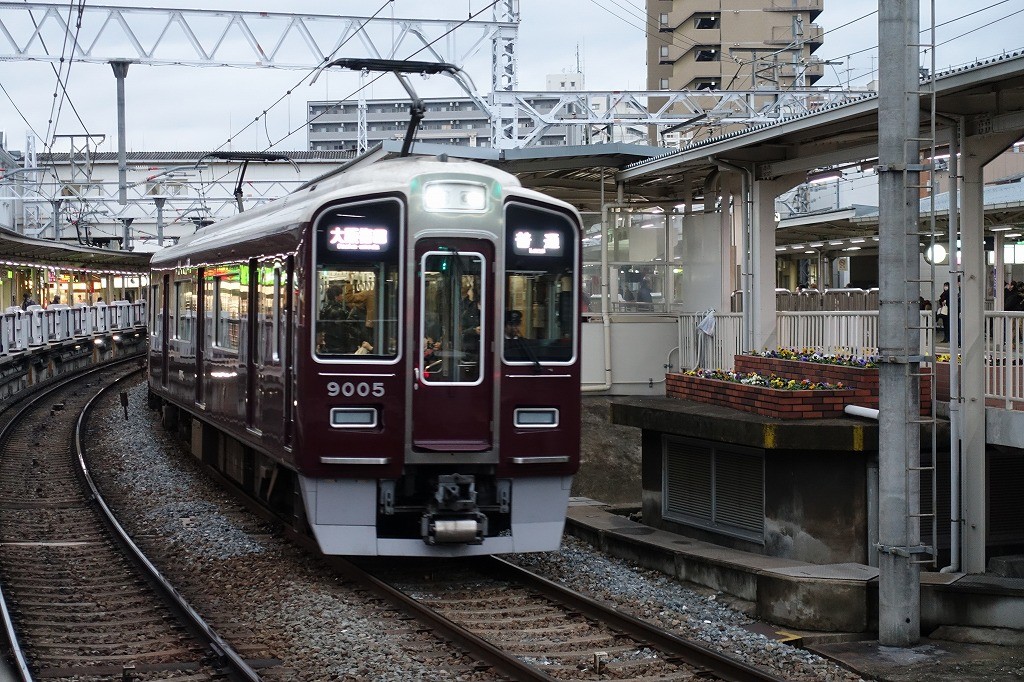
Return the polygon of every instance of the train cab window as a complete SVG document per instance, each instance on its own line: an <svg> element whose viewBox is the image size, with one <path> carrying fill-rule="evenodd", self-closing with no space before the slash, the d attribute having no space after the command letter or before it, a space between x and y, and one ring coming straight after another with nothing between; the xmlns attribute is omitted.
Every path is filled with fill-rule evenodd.
<svg viewBox="0 0 1024 682"><path fill-rule="evenodd" d="M398 355L399 273L401 246L401 204L392 198L378 201L346 204L329 209L317 219L315 226L315 311L314 353L320 358L331 360L392 360Z"/></svg>
<svg viewBox="0 0 1024 682"><path fill-rule="evenodd" d="M505 280L505 332L502 346L504 361L511 363L568 363L574 360L578 317L576 245L579 240L574 224L564 215L542 209L512 203L506 209Z"/></svg>
<svg viewBox="0 0 1024 682"><path fill-rule="evenodd" d="M426 252L422 257L420 268L420 327L419 334L423 344L419 367L424 383L454 383L470 385L478 384L482 381L481 348L486 347L483 321L487 317L483 302L488 300L484 285L485 260L482 254L443 250Z"/></svg>

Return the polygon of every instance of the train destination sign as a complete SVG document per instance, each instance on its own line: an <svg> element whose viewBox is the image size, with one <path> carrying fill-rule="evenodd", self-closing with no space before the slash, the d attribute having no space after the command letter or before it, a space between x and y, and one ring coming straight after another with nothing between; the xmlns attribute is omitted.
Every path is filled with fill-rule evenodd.
<svg viewBox="0 0 1024 682"><path fill-rule="evenodd" d="M543 256L561 256L563 251L562 235L556 231L551 231L528 229L518 229L513 236L513 251L520 255Z"/></svg>
<svg viewBox="0 0 1024 682"><path fill-rule="evenodd" d="M362 227L352 226L346 227L336 226L329 230L328 246L331 250L340 251L380 251L387 247L388 241L388 229L383 227Z"/></svg>

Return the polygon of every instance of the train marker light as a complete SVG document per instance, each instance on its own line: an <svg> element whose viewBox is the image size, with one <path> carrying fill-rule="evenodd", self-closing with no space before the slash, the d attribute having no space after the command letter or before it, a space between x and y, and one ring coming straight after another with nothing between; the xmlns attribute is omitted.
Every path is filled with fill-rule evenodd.
<svg viewBox="0 0 1024 682"><path fill-rule="evenodd" d="M517 408L514 412L514 425L518 428L550 428L557 427L559 423L559 414L557 408Z"/></svg>
<svg viewBox="0 0 1024 682"><path fill-rule="evenodd" d="M375 428L378 423L378 417L376 408L332 408L330 412L330 425L334 428Z"/></svg>
<svg viewBox="0 0 1024 682"><path fill-rule="evenodd" d="M474 212L478 213L487 211L487 199L486 188L482 185L464 182L429 182L425 184L423 192L423 209L429 212Z"/></svg>

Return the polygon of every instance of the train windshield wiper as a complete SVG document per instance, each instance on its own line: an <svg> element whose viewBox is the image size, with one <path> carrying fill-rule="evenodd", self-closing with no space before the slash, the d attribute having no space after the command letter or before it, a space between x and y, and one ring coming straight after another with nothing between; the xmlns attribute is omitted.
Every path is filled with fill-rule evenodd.
<svg viewBox="0 0 1024 682"><path fill-rule="evenodd" d="M535 372L539 372L543 367L530 345L522 338L518 336L511 340L517 341L524 354L534 365Z"/></svg>

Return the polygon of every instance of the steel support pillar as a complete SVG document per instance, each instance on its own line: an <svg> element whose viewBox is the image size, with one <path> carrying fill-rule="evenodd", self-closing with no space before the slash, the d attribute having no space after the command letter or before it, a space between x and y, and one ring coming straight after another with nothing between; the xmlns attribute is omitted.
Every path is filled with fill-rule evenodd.
<svg viewBox="0 0 1024 682"><path fill-rule="evenodd" d="M131 62L125 61L110 61L116 80L117 115L118 135L118 180L119 184L118 201L119 205L127 205L127 185L126 176L127 172L126 153L125 99L125 86L124 82Z"/></svg>

